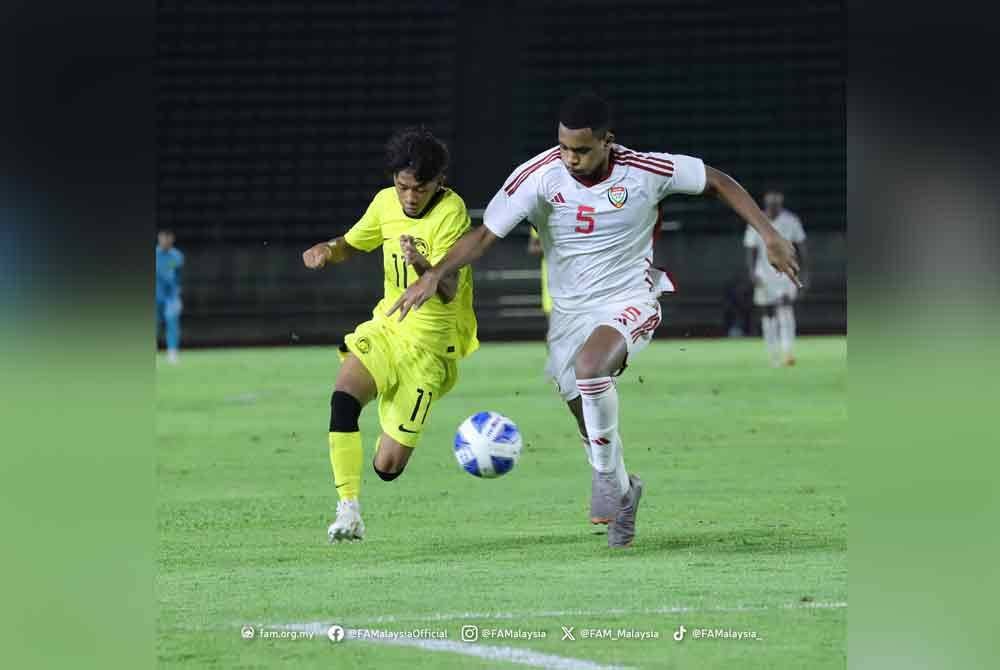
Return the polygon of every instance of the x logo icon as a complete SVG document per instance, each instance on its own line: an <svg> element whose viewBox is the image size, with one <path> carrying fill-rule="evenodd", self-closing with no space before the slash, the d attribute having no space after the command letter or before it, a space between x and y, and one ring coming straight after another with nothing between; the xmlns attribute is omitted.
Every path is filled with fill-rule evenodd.
<svg viewBox="0 0 1000 670"><path fill-rule="evenodd" d="M563 632L562 641L568 640L575 641L575 637L573 635L573 631L575 627L571 626L567 627L568 626L561 626Z"/></svg>

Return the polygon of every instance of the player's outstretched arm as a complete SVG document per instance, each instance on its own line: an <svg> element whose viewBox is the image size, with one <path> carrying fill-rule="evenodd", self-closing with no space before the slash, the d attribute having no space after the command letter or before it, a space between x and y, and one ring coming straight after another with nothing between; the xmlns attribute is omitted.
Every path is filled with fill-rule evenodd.
<svg viewBox="0 0 1000 670"><path fill-rule="evenodd" d="M357 250L348 244L342 235L330 241L318 243L303 252L303 262L308 269L319 269L327 265L341 263L356 254Z"/></svg>
<svg viewBox="0 0 1000 670"><path fill-rule="evenodd" d="M417 251L414 238L405 234L400 237L400 243L405 262L413 267L419 278L432 267L426 257ZM458 291L458 272L453 272L442 277L437 288L437 294L444 304L451 303Z"/></svg>
<svg viewBox="0 0 1000 670"><path fill-rule="evenodd" d="M497 236L483 224L468 232L456 241L447 254L440 262L423 273L417 281L409 286L405 292L392 306L386 315L389 316L399 310L399 320L402 321L411 309L417 309L435 295L442 278L475 261L496 241Z"/></svg>
<svg viewBox="0 0 1000 670"><path fill-rule="evenodd" d="M705 165L707 181L703 195L713 195L725 203L760 234L766 245L769 261L776 270L785 274L801 286L798 276L799 268L796 258L794 246L777 232L752 198L740 184L723 172Z"/></svg>

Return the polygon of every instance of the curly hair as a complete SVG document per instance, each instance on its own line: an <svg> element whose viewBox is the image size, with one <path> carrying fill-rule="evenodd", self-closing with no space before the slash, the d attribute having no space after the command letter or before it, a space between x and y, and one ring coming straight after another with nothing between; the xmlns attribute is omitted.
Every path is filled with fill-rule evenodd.
<svg viewBox="0 0 1000 670"><path fill-rule="evenodd" d="M585 91L563 101L560 107L559 120L567 129L591 128L595 137L602 137L613 125L611 108L607 101L592 91Z"/></svg>
<svg viewBox="0 0 1000 670"><path fill-rule="evenodd" d="M449 162L449 153L445 144L433 135L431 131L424 126L406 128L395 133L386 143L386 168L393 175L403 170L411 170L418 182L423 183L431 180L445 172Z"/></svg>

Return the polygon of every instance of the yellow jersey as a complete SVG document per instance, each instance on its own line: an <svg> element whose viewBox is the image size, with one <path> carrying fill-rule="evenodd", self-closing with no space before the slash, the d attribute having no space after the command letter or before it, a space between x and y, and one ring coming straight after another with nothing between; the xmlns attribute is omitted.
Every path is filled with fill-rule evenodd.
<svg viewBox="0 0 1000 670"><path fill-rule="evenodd" d="M547 315L551 313L553 306L552 299L547 287L547 266L544 255L541 262L541 305L543 312ZM530 235L532 239L539 239L536 229L532 226L530 229Z"/></svg>
<svg viewBox="0 0 1000 670"><path fill-rule="evenodd" d="M463 358L478 349L477 323L473 307L473 284L470 266L462 267L458 272L458 287L454 299L446 305L437 294L416 310L411 310L402 322L398 322L398 313L386 318L386 313L404 292L419 276L413 267L404 263L399 237L404 234L411 235L419 252L433 265L442 260L451 247L472 225L464 202L453 190L445 188L435 194L420 217L409 217L402 209L394 187L388 187L376 194L364 215L345 235L346 242L355 249L369 252L381 246L383 254L384 295L373 311L373 320L384 323L391 331L412 345L445 358Z"/></svg>

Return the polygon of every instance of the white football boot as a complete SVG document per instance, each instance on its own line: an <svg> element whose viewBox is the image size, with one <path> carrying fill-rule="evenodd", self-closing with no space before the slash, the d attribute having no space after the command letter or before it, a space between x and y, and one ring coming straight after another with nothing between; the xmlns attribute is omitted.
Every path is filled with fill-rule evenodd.
<svg viewBox="0 0 1000 670"><path fill-rule="evenodd" d="M360 508L358 500L340 500L337 505L337 511L336 520L328 527L328 535L330 543L345 541L359 541L364 538L365 526L360 514Z"/></svg>
<svg viewBox="0 0 1000 670"><path fill-rule="evenodd" d="M636 532L635 526L637 511L644 487L642 480L636 474L629 474L630 488L620 502L620 506L615 517L608 526L608 546L612 548L622 548L631 546Z"/></svg>

